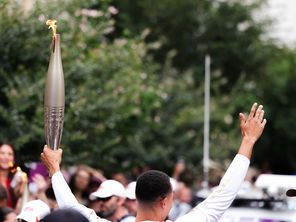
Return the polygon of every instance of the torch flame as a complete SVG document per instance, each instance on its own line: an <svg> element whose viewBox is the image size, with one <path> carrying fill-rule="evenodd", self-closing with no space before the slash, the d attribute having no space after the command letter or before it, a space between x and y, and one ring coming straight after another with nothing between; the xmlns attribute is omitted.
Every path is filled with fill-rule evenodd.
<svg viewBox="0 0 296 222"><path fill-rule="evenodd" d="M52 29L53 33L53 38L57 37L56 36L56 31L57 27L56 22L58 21L54 20L47 20L46 23L46 25L50 26L48 28L48 29Z"/></svg>

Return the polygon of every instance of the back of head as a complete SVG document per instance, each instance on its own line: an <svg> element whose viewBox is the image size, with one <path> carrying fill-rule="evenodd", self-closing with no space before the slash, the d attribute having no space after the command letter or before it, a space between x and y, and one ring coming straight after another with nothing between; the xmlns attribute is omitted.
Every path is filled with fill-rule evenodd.
<svg viewBox="0 0 296 222"><path fill-rule="evenodd" d="M138 178L136 184L136 197L139 203L146 204L150 204L160 199L165 197L170 193L172 192L172 189L169 176L166 174L160 171L154 170L150 170L141 174Z"/></svg>
<svg viewBox="0 0 296 222"><path fill-rule="evenodd" d="M29 222L34 222L42 220L44 217L50 213L50 209L48 205L44 202L38 199L39 200L32 200L26 203L25 204L20 213L17 217L17 219L20 219Z"/></svg>
<svg viewBox="0 0 296 222"><path fill-rule="evenodd" d="M89 222L89 220L84 216L80 213L74 210L68 209L59 209L61 210L57 210L46 216L43 220L43 222Z"/></svg>
<svg viewBox="0 0 296 222"><path fill-rule="evenodd" d="M5 221L7 215L15 211L11 208L9 207L0 207L0 221Z"/></svg>

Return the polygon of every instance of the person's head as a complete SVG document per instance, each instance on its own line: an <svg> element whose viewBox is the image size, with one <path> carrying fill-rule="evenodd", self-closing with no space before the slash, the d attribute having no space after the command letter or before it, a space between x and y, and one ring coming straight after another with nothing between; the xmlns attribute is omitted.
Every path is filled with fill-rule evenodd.
<svg viewBox="0 0 296 222"><path fill-rule="evenodd" d="M125 190L126 199L125 201L125 205L127 209L131 215L136 215L137 209L137 202L135 192L136 185L136 181L134 181L129 183Z"/></svg>
<svg viewBox="0 0 296 222"><path fill-rule="evenodd" d="M136 196L139 206L138 210L141 209L157 209L159 214L162 218L160 219L164 220L168 214L172 206L173 200L173 194L169 176L161 171L154 170L150 170L143 173L138 177L136 185Z"/></svg>
<svg viewBox="0 0 296 222"><path fill-rule="evenodd" d="M16 214L12 208L6 207L0 207L0 221L5 222L15 222L16 218Z"/></svg>
<svg viewBox="0 0 296 222"><path fill-rule="evenodd" d="M71 178L69 184L70 187L73 192L79 191L86 192L87 190L92 177L92 174L90 170L87 166L81 165L77 168L77 170L76 171Z"/></svg>
<svg viewBox="0 0 296 222"><path fill-rule="evenodd" d="M118 173L114 173L112 176L112 180L113 179L119 182L124 185L125 188L128 184L128 180L125 174L120 172L116 172Z"/></svg>
<svg viewBox="0 0 296 222"><path fill-rule="evenodd" d="M12 144L6 143L0 143L0 168L5 169L3 170L8 170L14 164L15 158L15 149Z"/></svg>
<svg viewBox="0 0 296 222"><path fill-rule="evenodd" d="M87 218L80 213L76 211L69 209L60 209L55 211L54 211L43 218L42 222L89 222Z"/></svg>
<svg viewBox="0 0 296 222"><path fill-rule="evenodd" d="M93 200L89 200L87 206L89 208L95 211L97 215L101 217L102 205L101 201L99 199L95 199Z"/></svg>
<svg viewBox="0 0 296 222"><path fill-rule="evenodd" d="M106 218L113 218L122 208L124 204L125 196L125 189L123 185L119 182L114 180L107 180L103 182L102 183L96 192L91 193L90 198L90 200L94 201L95 200L100 201L101 205L100 204L100 209L101 211L99 213L101 217Z"/></svg>
<svg viewBox="0 0 296 222"><path fill-rule="evenodd" d="M28 202L27 202L22 209L20 214L17 217L18 220L29 222L38 222L44 218L44 217L50 213L50 209L48 205L47 204L40 200L33 200Z"/></svg>
<svg viewBox="0 0 296 222"><path fill-rule="evenodd" d="M189 187L184 184L185 185L180 186L180 189L178 191L178 198L180 202L191 204L192 198L192 191Z"/></svg>

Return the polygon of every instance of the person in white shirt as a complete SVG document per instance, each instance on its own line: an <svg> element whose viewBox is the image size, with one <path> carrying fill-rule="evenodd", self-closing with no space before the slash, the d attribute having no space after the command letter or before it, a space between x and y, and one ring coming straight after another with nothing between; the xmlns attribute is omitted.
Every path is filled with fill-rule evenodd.
<svg viewBox="0 0 296 222"><path fill-rule="evenodd" d="M231 204L235 197L246 175L255 142L258 140L262 133L266 124L266 119L264 119L264 111L262 105L258 106L255 102L251 109L250 113L247 117L240 112L240 127L242 135L242 141L238 153L232 162L222 179L217 189L207 198L201 203L194 208L187 214L177 219L177 222L188 222L197 221L214 222L218 221L223 214ZM137 180L136 191L136 196L138 203L136 222L166 221L165 220L172 206L173 200L173 194L170 179L164 172L150 170L140 175ZM58 204L60 208L71 208L77 210L88 218L92 222L102 222L107 220L99 218L94 211L78 203L68 186L60 171L60 165L62 153L62 149L56 150L52 150L46 147L41 154L41 158L43 162L47 167L52 178L52 184Z"/></svg>

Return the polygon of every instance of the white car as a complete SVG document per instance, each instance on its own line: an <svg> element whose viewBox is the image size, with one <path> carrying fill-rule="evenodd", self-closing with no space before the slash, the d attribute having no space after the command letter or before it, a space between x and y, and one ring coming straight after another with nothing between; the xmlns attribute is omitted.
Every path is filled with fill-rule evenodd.
<svg viewBox="0 0 296 222"><path fill-rule="evenodd" d="M220 222L296 222L296 197L286 197L286 191L291 188L296 188L296 176L280 175L266 174L262 174L257 178L255 185L250 186L247 182L244 184L233 204L225 213Z"/></svg>
<svg viewBox="0 0 296 222"><path fill-rule="evenodd" d="M244 182L236 198L231 206L224 214L220 221L221 222L296 222L296 197L290 197L286 196L286 191L292 188L296 189L296 176L265 174L260 174L254 185L247 181ZM199 203L208 196L214 188L207 190L206 189L200 190L195 194L198 199Z"/></svg>
<svg viewBox="0 0 296 222"><path fill-rule="evenodd" d="M269 209L261 209L241 207L230 207L225 213L220 221L221 222L296 222L296 211L286 210L282 210L276 211Z"/></svg>

